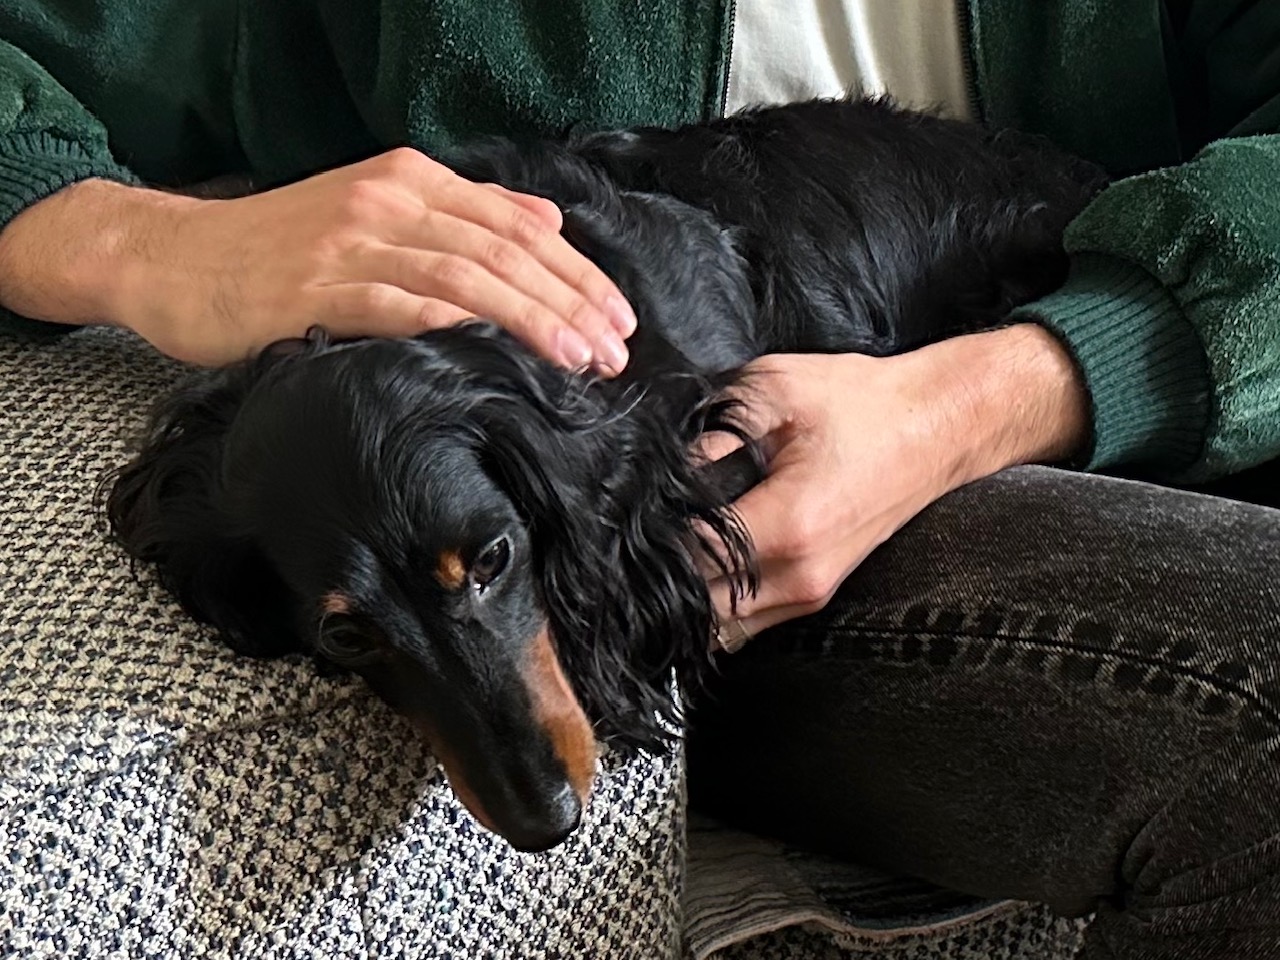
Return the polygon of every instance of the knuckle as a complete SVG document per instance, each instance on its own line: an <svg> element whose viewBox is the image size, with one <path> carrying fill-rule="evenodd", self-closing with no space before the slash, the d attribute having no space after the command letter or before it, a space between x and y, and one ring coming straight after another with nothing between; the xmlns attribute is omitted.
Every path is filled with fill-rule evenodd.
<svg viewBox="0 0 1280 960"><path fill-rule="evenodd" d="M361 288L352 296L351 309L360 316L376 316L387 312L391 306L392 298L390 289L380 285Z"/></svg>
<svg viewBox="0 0 1280 960"><path fill-rule="evenodd" d="M449 326L454 322L456 314L448 305L440 302L428 301L423 305L416 318L418 330L434 330Z"/></svg>
<svg viewBox="0 0 1280 960"><path fill-rule="evenodd" d="M372 288L358 287L342 293L332 299L332 311L336 318L341 319L363 316L376 312L379 306L379 298Z"/></svg>
<svg viewBox="0 0 1280 960"><path fill-rule="evenodd" d="M433 263L429 271L431 286L435 287L443 293L445 298L458 303L457 298L468 299L477 285L481 271L480 267L472 261L464 257L455 255L443 255Z"/></svg>
<svg viewBox="0 0 1280 960"><path fill-rule="evenodd" d="M521 331L534 332L545 332L549 337L551 332L558 324L557 319L545 308L535 302L531 302L514 314L508 328L512 333Z"/></svg>
<svg viewBox="0 0 1280 960"><path fill-rule="evenodd" d="M813 519L802 513L793 514L785 528L779 532L775 548L777 554L785 559L799 560L808 554L815 539L816 528Z"/></svg>
<svg viewBox="0 0 1280 960"><path fill-rule="evenodd" d="M388 175L393 176L410 176L423 173L429 162L428 158L418 150L410 147L401 146L390 150L381 155L380 160Z"/></svg>
<svg viewBox="0 0 1280 960"><path fill-rule="evenodd" d="M346 223L361 223L380 213L386 201L386 188L376 180L361 178L347 184L336 206L339 219Z"/></svg>
<svg viewBox="0 0 1280 960"><path fill-rule="evenodd" d="M572 282L574 287L593 300L602 303L610 295L617 292L617 287L597 264L576 248L568 246L568 256L572 258Z"/></svg>
<svg viewBox="0 0 1280 960"><path fill-rule="evenodd" d="M546 241L551 232L547 224L541 220L528 210L513 204L513 208L510 214L505 234L512 242L526 248L533 248Z"/></svg>
<svg viewBox="0 0 1280 960"><path fill-rule="evenodd" d="M826 531L828 524L828 518L816 512L812 509L805 509L797 512L793 522L793 533L798 544L802 545L807 548L811 547L822 538Z"/></svg>
<svg viewBox="0 0 1280 960"><path fill-rule="evenodd" d="M811 612L822 609L830 599L837 584L827 571L820 565L801 565L793 574L789 586L788 592L793 603L804 606Z"/></svg>
<svg viewBox="0 0 1280 960"><path fill-rule="evenodd" d="M501 239L496 239L486 244L479 258L481 264L491 272L505 278L518 274L527 263L526 257L518 247Z"/></svg>
<svg viewBox="0 0 1280 960"><path fill-rule="evenodd" d="M414 212L422 232L424 245L432 249L438 249L442 247L449 234L457 230L457 222L447 214L432 208L428 208Z"/></svg>
<svg viewBox="0 0 1280 960"><path fill-rule="evenodd" d="M779 534L774 544L771 553L779 559L793 563L801 562L805 557L808 549L808 542L797 531L791 530Z"/></svg>
<svg viewBox="0 0 1280 960"><path fill-rule="evenodd" d="M570 325L590 339L594 338L603 333L607 321L597 308L589 301L580 296L574 296L568 306L567 314L565 318Z"/></svg>
<svg viewBox="0 0 1280 960"><path fill-rule="evenodd" d="M604 274L594 267L589 267L576 285L579 290L593 303L604 304L609 298L617 293L617 288Z"/></svg>

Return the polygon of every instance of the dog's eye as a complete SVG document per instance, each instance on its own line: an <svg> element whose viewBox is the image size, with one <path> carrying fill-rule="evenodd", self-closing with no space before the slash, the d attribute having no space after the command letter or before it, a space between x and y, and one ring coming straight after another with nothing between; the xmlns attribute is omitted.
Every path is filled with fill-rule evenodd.
<svg viewBox="0 0 1280 960"><path fill-rule="evenodd" d="M509 561L511 548L509 540L505 537L501 537L484 548L471 565L471 579L477 589L483 590L504 571Z"/></svg>
<svg viewBox="0 0 1280 960"><path fill-rule="evenodd" d="M326 627L321 633L318 644L320 651L328 658L343 663L348 663L362 659L376 650L378 645L374 637L351 624L340 624Z"/></svg>

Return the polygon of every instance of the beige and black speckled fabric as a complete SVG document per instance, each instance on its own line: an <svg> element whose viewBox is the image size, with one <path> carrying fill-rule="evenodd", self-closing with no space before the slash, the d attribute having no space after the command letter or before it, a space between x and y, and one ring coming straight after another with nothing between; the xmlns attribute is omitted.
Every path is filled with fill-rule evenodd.
<svg viewBox="0 0 1280 960"><path fill-rule="evenodd" d="M614 957L647 960L678 955L683 851L683 796L679 759L608 761L582 830L548 856L523 856L480 829L458 805L434 762L412 732L357 681L321 677L306 660L258 661L236 657L180 615L149 578L135 579L93 510L92 493L103 471L121 459L151 400L179 371L118 334L88 331L45 343L0 337L0 946L0 956L28 958L351 958Z"/></svg>
<svg viewBox="0 0 1280 960"><path fill-rule="evenodd" d="M323 677L303 658L263 661L237 657L180 613L146 572L135 578L93 507L99 477L122 460L153 399L180 375L179 369L115 331L88 330L53 339L0 333L0 957L135 960L429 960L433 958L562 960L815 960L1067 960L1079 928L1025 905L960 903L954 894L812 858L703 822L687 833L682 758L622 760L608 756L582 831L548 855L522 856L473 824L414 732L354 679Z"/></svg>

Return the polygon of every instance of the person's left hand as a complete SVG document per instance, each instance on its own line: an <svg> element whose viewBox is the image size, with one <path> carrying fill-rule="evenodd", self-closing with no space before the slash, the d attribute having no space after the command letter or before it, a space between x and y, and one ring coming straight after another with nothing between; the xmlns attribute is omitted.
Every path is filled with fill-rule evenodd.
<svg viewBox="0 0 1280 960"><path fill-rule="evenodd" d="M768 467L766 478L734 504L756 547L760 573L758 594L731 604L729 583L706 563L711 594L721 626L721 642L728 650L771 626L823 608L843 581L871 552L934 500L966 483L1017 463L1066 457L1086 437L1088 400L1070 357L1051 335L1034 325L1019 325L995 332L961 337L888 359L853 355L771 355L750 364L747 383L736 391L748 434L760 439ZM712 460L726 454L737 444L722 435L708 435L704 452Z"/></svg>

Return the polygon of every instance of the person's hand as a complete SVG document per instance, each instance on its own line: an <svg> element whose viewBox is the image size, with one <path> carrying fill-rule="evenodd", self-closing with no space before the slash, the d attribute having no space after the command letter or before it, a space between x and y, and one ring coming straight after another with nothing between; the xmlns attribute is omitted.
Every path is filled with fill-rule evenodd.
<svg viewBox="0 0 1280 960"><path fill-rule="evenodd" d="M707 562L710 591L721 626L720 644L730 650L768 627L823 608L843 581L870 553L930 503L957 487L1015 464L1065 458L1081 445L1087 432L1088 399L1069 356L1050 334L1031 324L957 338L889 359L850 355L772 355L750 364L747 384L737 390L748 434L759 439L768 465L766 478L734 504L757 549L760 578L758 593L731 604L729 583ZM716 460L738 445L723 435L707 435L704 453Z"/></svg>
<svg viewBox="0 0 1280 960"><path fill-rule="evenodd" d="M71 323L106 322L128 327L174 358L201 364L219 364L239 359L278 339L302 335L315 323L339 337L362 335L411 335L479 315L497 322L542 355L569 367L593 364L604 373L618 373L629 359L623 340L635 330L635 315L609 279L559 235L561 214L552 202L465 180L419 152L405 148L256 195L228 200L197 199L92 180L77 184L30 207L0 232L0 299L23 316Z"/></svg>

